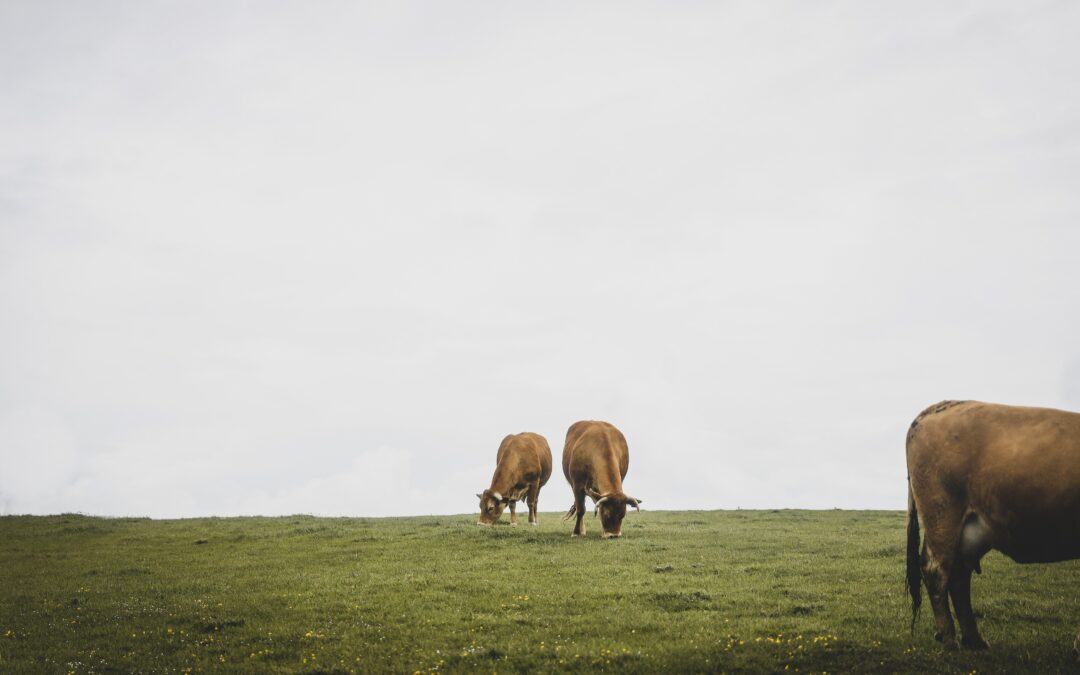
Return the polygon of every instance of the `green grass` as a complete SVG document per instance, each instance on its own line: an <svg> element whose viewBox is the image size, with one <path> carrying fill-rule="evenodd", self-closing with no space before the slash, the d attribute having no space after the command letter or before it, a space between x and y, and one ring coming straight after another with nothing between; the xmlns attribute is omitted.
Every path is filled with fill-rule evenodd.
<svg viewBox="0 0 1080 675"><path fill-rule="evenodd" d="M570 539L571 526L550 513L541 514L541 526L477 528L474 515L386 519L242 518L163 521L62 516L0 518L0 672L501 672L985 672L1072 672L1071 644L1080 622L1080 564L1020 566L993 552L984 560L984 574L974 580L974 601L992 652L944 654L933 640L929 610L909 634L909 599L904 589L904 515L898 512L725 511L629 513L622 540L600 541L593 517L587 539Z"/></svg>

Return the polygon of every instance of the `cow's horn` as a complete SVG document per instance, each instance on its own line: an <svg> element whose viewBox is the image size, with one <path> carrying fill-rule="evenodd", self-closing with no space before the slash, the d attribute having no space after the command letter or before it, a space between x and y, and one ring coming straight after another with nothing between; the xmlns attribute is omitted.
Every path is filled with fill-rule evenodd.
<svg viewBox="0 0 1080 675"><path fill-rule="evenodd" d="M497 501L502 501L503 498L502 498L501 494L497 492L493 492L492 494L493 498Z"/></svg>
<svg viewBox="0 0 1080 675"><path fill-rule="evenodd" d="M594 507L594 516L598 515L598 511L601 504L608 500L611 497L605 496L596 501Z"/></svg>
<svg viewBox="0 0 1080 675"><path fill-rule="evenodd" d="M483 499L483 494L481 493L476 493L477 498Z"/></svg>

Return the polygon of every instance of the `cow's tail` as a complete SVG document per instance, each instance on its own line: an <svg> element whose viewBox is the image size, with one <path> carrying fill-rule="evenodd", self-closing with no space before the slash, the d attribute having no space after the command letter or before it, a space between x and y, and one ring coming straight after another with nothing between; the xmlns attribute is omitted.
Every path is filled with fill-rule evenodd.
<svg viewBox="0 0 1080 675"><path fill-rule="evenodd" d="M575 515L576 511L576 501L570 508L568 512L563 516L562 521L566 521L570 519Z"/></svg>
<svg viewBox="0 0 1080 675"><path fill-rule="evenodd" d="M913 633L922 601L921 592L922 577L921 572L920 545L920 529L918 519L918 513L909 481L908 498L907 525L906 584L912 600L912 618L911 629Z"/></svg>

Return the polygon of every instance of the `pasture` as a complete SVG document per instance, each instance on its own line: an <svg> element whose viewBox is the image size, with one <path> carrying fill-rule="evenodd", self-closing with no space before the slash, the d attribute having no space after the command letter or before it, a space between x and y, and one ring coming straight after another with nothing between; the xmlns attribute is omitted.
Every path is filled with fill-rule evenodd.
<svg viewBox="0 0 1080 675"><path fill-rule="evenodd" d="M1080 622L1080 563L1022 567L992 552L974 583L974 600L991 652L943 653L933 638L928 604L911 636L909 598L904 588L904 516L901 512L805 511L640 512L627 515L623 539L604 541L590 512L588 537L573 540L559 514L541 513L541 526L476 528L476 515L373 519L312 517L191 519L182 520L104 519L75 515L0 518L0 672L298 672L302 673L559 672L655 673L660 672L1074 672L1070 646Z"/></svg>

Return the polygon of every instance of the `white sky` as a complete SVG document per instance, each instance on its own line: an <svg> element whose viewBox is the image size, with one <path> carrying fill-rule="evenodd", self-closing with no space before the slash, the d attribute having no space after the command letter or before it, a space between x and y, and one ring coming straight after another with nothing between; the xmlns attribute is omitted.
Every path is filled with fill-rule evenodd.
<svg viewBox="0 0 1080 675"><path fill-rule="evenodd" d="M607 419L625 431L632 456L625 489L653 509L786 507L905 508L904 432L916 412L939 399L963 398L1080 409L1080 4L1071 2L509 3L23 2L0 6L0 512L175 516L294 513L384 515L469 512L489 480L502 436L529 429L548 437L558 467L565 429L578 419ZM545 512L567 509L571 493L557 467L539 502Z"/></svg>

